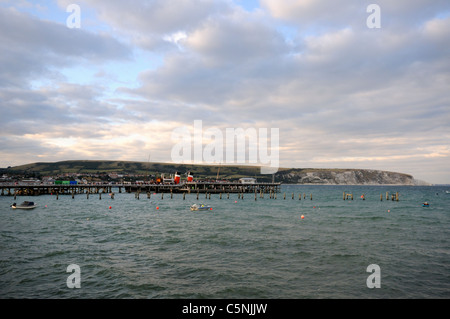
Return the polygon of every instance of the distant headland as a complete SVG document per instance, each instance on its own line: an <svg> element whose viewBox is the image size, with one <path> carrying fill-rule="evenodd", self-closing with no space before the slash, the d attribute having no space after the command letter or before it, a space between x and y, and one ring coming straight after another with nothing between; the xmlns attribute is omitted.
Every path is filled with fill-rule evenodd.
<svg viewBox="0 0 450 319"><path fill-rule="evenodd" d="M5 179L17 176L40 179L47 178L70 178L74 179L82 177L94 181L125 181L148 180L165 174L167 176L177 172L183 176L190 172L196 179L209 180L237 180L244 177L256 178L260 182L277 182L287 184L328 185L431 185L425 182L416 180L412 175L396 172L367 169L339 169L317 168L281 168L274 175L261 175L259 166L233 165L218 164L214 165L188 164L104 160L103 160L71 160L56 162L40 162L5 168L0 168L0 178Z"/></svg>

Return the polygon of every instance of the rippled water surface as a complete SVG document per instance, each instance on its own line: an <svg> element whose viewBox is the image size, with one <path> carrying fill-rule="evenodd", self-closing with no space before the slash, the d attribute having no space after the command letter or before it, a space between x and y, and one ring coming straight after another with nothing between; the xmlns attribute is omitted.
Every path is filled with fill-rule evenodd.
<svg viewBox="0 0 450 319"><path fill-rule="evenodd" d="M12 197L0 196L0 298L296 298L450 298L450 194L445 194L446 187L342 186L315 186L285 185L275 199L255 197L252 193L239 200L237 194L223 195L212 195L210 200L201 195L198 201L195 194L187 195L184 201L182 195L154 194L149 199L141 194L139 201L133 194L117 194L113 200L105 193L100 200L99 195L59 196L19 197L14 201L33 200L39 205L32 211L11 210ZM71 273L65 272L70 264L79 264L81 271L81 289L68 289L66 281ZM366 271L370 264L378 264L381 271L381 288L368 288L365 281L372 274ZM189 206L200 201L213 207L213 211L191 212ZM384 199L387 192L400 194L399 202ZM354 200L343 200L343 191L354 193ZM431 203L430 207L422 207L423 200ZM360 194L366 194L366 200L360 200Z"/></svg>

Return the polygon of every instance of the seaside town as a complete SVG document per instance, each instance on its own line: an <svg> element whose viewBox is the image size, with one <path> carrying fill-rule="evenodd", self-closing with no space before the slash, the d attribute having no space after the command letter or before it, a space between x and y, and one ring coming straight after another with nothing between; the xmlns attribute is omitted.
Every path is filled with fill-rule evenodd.
<svg viewBox="0 0 450 319"><path fill-rule="evenodd" d="M64 173L51 176L41 176L32 172L31 174L4 174L0 176L0 183L17 184L37 184L35 185L43 184L47 185L64 183L79 184L109 184L113 185L116 184L139 183L157 183L157 179L155 175L135 174L99 173Z"/></svg>

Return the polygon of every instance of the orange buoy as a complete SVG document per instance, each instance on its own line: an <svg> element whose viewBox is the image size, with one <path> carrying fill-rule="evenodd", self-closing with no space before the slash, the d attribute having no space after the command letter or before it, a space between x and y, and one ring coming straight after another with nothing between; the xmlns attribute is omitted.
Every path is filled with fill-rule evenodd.
<svg viewBox="0 0 450 319"><path fill-rule="evenodd" d="M301 215L301 219L304 219L304 215Z"/></svg>
<svg viewBox="0 0 450 319"><path fill-rule="evenodd" d="M113 207L109 206L109 210L110 209Z"/></svg>
<svg viewBox="0 0 450 319"><path fill-rule="evenodd" d="M159 210L159 206L157 206L156 209Z"/></svg>

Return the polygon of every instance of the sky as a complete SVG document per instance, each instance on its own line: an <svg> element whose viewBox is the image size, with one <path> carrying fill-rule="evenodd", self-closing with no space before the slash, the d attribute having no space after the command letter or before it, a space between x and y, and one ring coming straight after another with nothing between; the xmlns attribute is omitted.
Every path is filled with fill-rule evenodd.
<svg viewBox="0 0 450 319"><path fill-rule="evenodd" d="M222 133L213 136L203 135L202 147L222 138L224 147L210 154L223 154L231 141L225 138L227 129L256 130L260 142L261 131L267 130L274 150L277 144L279 166L297 168L352 168L385 170L405 173L430 183L450 183L450 4L447 0L329 0L152 0L79 0L30 1L22 0L0 0L0 168L36 162L53 162L65 160L122 160L148 162L177 162L173 150L181 142L174 132L181 128L195 137L195 123L202 123L202 134L212 131ZM226 157L214 156L213 164L220 163ZM279 135L271 135L271 129L278 129ZM261 157L257 164L268 164Z"/></svg>

